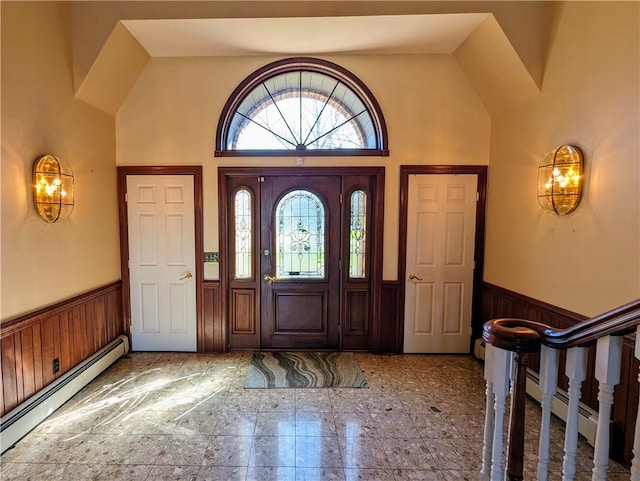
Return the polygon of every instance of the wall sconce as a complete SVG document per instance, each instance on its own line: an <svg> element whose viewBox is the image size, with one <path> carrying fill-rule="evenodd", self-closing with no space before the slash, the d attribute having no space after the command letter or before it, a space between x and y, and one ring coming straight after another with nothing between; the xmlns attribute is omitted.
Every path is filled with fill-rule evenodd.
<svg viewBox="0 0 640 481"><path fill-rule="evenodd" d="M540 205L544 210L556 215L565 215L574 211L579 203L581 196L582 185L583 157L581 152L577 147L569 145L563 145L558 148L546 154L539 165L538 172L537 198Z"/></svg>
<svg viewBox="0 0 640 481"><path fill-rule="evenodd" d="M52 155L45 155L40 157L35 161L33 169L33 197L35 210L46 222L51 223L67 218L73 210L74 204L74 176L69 166L63 160Z"/></svg>

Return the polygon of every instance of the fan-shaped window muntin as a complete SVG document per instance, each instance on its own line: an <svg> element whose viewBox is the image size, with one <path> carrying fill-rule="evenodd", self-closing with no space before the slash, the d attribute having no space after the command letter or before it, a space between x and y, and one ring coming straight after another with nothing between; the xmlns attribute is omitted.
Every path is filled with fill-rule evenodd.
<svg viewBox="0 0 640 481"><path fill-rule="evenodd" d="M388 155L386 148L386 127L377 103L366 87L351 74L337 65L313 59L290 59L271 64L256 72L238 87L225 106L218 128L217 155L320 155L324 153L354 155Z"/></svg>

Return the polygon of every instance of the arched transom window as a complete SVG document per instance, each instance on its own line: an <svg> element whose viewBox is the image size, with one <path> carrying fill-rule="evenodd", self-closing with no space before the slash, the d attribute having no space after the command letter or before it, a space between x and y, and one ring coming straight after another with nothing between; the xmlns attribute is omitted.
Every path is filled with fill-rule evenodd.
<svg viewBox="0 0 640 481"><path fill-rule="evenodd" d="M295 58L272 63L253 73L236 88L225 106L218 126L216 156L231 156L260 155L266 156L283 155L305 156L314 155L388 155L386 128L379 106L366 86L352 74L336 64L316 59Z"/></svg>

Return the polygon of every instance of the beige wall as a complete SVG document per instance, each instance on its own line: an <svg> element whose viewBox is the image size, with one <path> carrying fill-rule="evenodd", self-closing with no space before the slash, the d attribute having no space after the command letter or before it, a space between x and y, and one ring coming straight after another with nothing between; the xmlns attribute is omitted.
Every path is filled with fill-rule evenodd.
<svg viewBox="0 0 640 481"><path fill-rule="evenodd" d="M509 289L588 316L596 315L640 296L640 124L639 31L640 3L568 2L558 7L541 94L533 100L493 119L492 129L485 280ZM568 216L552 216L542 211L536 200L537 165L546 152L566 143L578 145L584 153L587 172L583 199L577 210Z"/></svg>
<svg viewBox="0 0 640 481"><path fill-rule="evenodd" d="M304 166L364 165L386 167L384 262L383 277L390 280L397 279L399 171L400 164L488 164L491 119L452 55L408 56L344 56L327 58L350 70L370 88L383 110L388 129L391 155L387 158L366 157L362 158L305 159ZM295 159L220 159L213 156L216 128L221 111L232 90L252 71L275 59L263 57L223 58L152 58L116 117L117 159L118 164L195 164L204 166L204 183L205 251L218 251L218 223L217 170L219 166L294 166ZM206 277L213 278L218 276L214 266L207 265Z"/></svg>
<svg viewBox="0 0 640 481"><path fill-rule="evenodd" d="M3 1L1 5L2 53L2 228L2 255L1 262L2 296L1 317L3 321L119 279L119 259L116 187L114 119L74 99L71 52L71 23L68 3L17 3ZM52 153L65 159L74 171L76 203L75 209L66 221L48 225L34 213L30 188L33 162L40 154Z"/></svg>

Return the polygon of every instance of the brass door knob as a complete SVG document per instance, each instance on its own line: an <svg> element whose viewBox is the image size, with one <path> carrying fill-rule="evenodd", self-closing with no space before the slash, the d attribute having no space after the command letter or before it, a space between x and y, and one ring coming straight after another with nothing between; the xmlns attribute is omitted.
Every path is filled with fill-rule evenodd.
<svg viewBox="0 0 640 481"><path fill-rule="evenodd" d="M415 275L416 274L411 273L409 276L409 279L412 280L416 280L420 281L424 280L422 278Z"/></svg>
<svg viewBox="0 0 640 481"><path fill-rule="evenodd" d="M193 277L191 273L192 272L189 272L187 273L178 280L187 280L192 278Z"/></svg>

